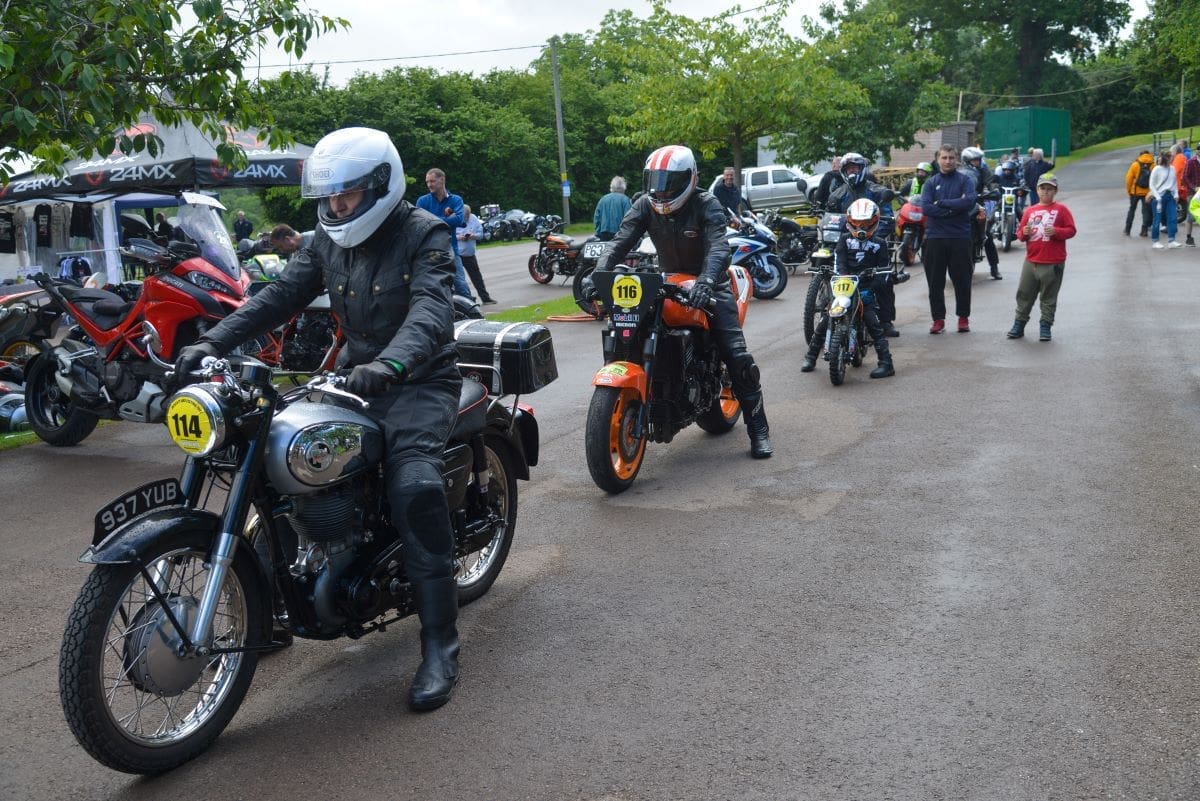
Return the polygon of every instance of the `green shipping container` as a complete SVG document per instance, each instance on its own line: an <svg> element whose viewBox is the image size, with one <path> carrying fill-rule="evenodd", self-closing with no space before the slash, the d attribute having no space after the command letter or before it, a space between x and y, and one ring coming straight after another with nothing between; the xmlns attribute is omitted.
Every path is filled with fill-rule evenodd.
<svg viewBox="0 0 1200 801"><path fill-rule="evenodd" d="M989 109L984 112L984 133L985 149L990 157L1017 146L1023 156L1030 147L1041 148L1049 160L1053 151L1057 156L1069 155L1071 124L1069 110L1047 107L1029 106L1003 109Z"/></svg>

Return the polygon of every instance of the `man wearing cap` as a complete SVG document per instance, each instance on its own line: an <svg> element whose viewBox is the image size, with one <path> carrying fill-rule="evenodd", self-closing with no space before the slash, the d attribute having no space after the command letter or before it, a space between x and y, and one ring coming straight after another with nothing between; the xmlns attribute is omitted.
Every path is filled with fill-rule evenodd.
<svg viewBox="0 0 1200 801"><path fill-rule="evenodd" d="M1041 311L1039 341L1046 342L1051 340L1051 330L1055 317L1057 298L1061 285L1066 259L1066 240L1077 234L1072 214L1063 204L1055 202L1059 182L1052 172L1039 177L1037 188L1038 202L1025 210L1018 229L1018 238L1026 244L1026 255L1016 294L1017 305L1014 322L1006 337L1011 339L1022 338L1035 301L1040 297Z"/></svg>

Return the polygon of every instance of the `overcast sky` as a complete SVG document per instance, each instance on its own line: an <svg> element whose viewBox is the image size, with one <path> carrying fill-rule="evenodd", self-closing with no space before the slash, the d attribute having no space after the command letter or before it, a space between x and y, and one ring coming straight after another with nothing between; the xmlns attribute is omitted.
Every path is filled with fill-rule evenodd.
<svg viewBox="0 0 1200 801"><path fill-rule="evenodd" d="M526 68L552 34L581 33L597 29L609 8L631 9L639 16L649 16L649 3L644 0L459 0L454 3L436 3L423 0L307 0L308 6L316 12L345 18L352 24L349 31L326 34L315 40L303 60L314 65L320 75L322 62L360 61L356 63L333 63L329 70L334 84L341 85L357 71L378 72L393 67L421 66L443 71L459 70L481 74L496 68ZM733 3L720 0L674 0L669 7L674 13L700 18L726 12ZM801 36L801 18L816 15L822 0L794 0L784 28L791 34ZM289 62L287 54L263 52L261 74L263 78L277 75ZM1146 0L1132 0L1134 17L1145 15ZM760 6L760 0L747 0L741 8L750 9Z"/></svg>

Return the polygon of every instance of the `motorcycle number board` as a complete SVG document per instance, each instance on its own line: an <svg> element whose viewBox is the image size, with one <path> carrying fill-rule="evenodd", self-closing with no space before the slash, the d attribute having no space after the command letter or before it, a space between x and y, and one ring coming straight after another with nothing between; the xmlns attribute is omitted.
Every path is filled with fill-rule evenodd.
<svg viewBox="0 0 1200 801"><path fill-rule="evenodd" d="M171 437L177 446L186 452L192 454L198 453L206 448L212 435L212 428L207 414L198 401L186 395L177 395L168 406L166 423Z"/></svg>
<svg viewBox="0 0 1200 801"><path fill-rule="evenodd" d="M123 525L143 514L159 507L182 505L183 497L179 482L175 477L147 483L113 501L98 511L95 517L93 544L98 544Z"/></svg>
<svg viewBox="0 0 1200 801"><path fill-rule="evenodd" d="M604 254L608 247L607 243L599 242L591 242L584 245L582 256L588 259L597 259Z"/></svg>

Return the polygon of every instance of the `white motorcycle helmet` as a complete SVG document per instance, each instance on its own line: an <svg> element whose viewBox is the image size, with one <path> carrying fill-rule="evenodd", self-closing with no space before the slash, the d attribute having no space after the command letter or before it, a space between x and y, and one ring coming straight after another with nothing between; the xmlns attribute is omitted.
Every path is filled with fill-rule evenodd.
<svg viewBox="0 0 1200 801"><path fill-rule="evenodd" d="M981 161L984 157L984 152L979 148L973 146L969 146L963 150L961 156L963 162L968 164L972 161L977 159Z"/></svg>
<svg viewBox="0 0 1200 801"><path fill-rule="evenodd" d="M880 209L876 203L866 198L860 198L851 203L847 211L846 222L848 232L855 238L861 241L870 240L874 235L880 221Z"/></svg>
<svg viewBox="0 0 1200 801"><path fill-rule="evenodd" d="M649 197L653 210L658 214L667 215L679 210L694 192L698 181L698 172L693 152L687 147L679 145L663 146L652 152L645 162L643 173L643 190Z"/></svg>
<svg viewBox="0 0 1200 801"><path fill-rule="evenodd" d="M352 248L367 240L398 205L404 194L405 180L401 159L389 136L380 130L355 127L334 131L321 139L304 165L301 189L301 197L318 199L318 217L324 230L338 246ZM329 200L331 196L360 190L365 193L359 204L348 217L338 218L332 214Z"/></svg>

